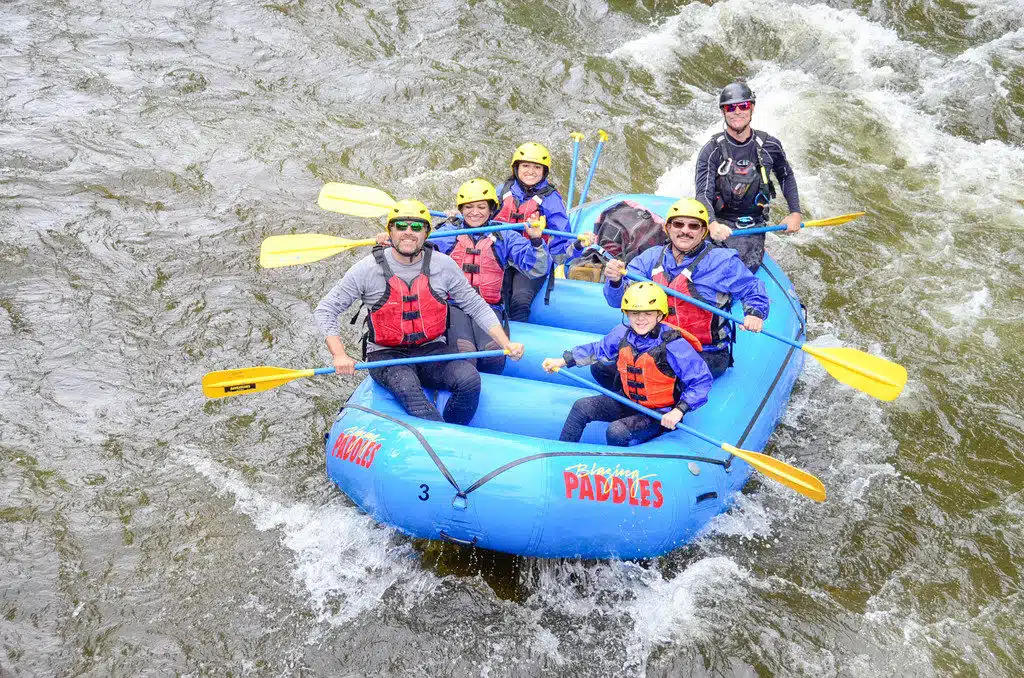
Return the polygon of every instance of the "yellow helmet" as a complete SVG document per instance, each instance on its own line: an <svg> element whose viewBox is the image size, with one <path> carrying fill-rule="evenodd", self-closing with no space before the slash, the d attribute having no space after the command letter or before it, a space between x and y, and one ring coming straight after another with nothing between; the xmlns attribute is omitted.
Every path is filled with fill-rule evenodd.
<svg viewBox="0 0 1024 678"><path fill-rule="evenodd" d="M661 312L664 316L668 316L668 299L666 294L658 285L648 282L636 282L629 286L622 297L621 306L621 311L641 311L656 310Z"/></svg>
<svg viewBox="0 0 1024 678"><path fill-rule="evenodd" d="M484 200L489 201L492 205L492 209L498 207L498 202L495 186L483 178L476 178L463 183L459 188L457 194L457 208L461 208L463 204Z"/></svg>
<svg viewBox="0 0 1024 678"><path fill-rule="evenodd" d="M666 232L668 227L668 222L674 218L679 216L695 218L702 221L707 228L709 217L707 209L701 202L693 198L684 198L677 201L671 205L666 216L665 224Z"/></svg>
<svg viewBox="0 0 1024 678"><path fill-rule="evenodd" d="M414 199L404 199L396 202L391 208L388 213L388 225L397 220L417 220L423 222L429 227L431 226L431 216L429 210L426 205L419 201Z"/></svg>
<svg viewBox="0 0 1024 678"><path fill-rule="evenodd" d="M550 153L546 147L536 142L528 142L519 146L514 152L511 163L512 168L515 169L515 164L520 161L524 161L536 163L550 169Z"/></svg>

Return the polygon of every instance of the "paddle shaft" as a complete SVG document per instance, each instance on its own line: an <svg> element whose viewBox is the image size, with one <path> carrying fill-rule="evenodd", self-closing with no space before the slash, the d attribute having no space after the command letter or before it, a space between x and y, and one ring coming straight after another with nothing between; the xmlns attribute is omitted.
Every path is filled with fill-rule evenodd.
<svg viewBox="0 0 1024 678"><path fill-rule="evenodd" d="M579 133L572 133L571 136L573 139L573 150L570 173L569 185L567 197L568 201L566 205L566 210L567 214L571 210L573 202L577 167L581 140L583 139L583 135Z"/></svg>
<svg viewBox="0 0 1024 678"><path fill-rule="evenodd" d="M604 143L607 138L607 134L603 130L599 130L599 140L595 150L594 156L591 162L586 180L582 190L579 205L583 205L586 201L589 189L598 165L598 160L602 150Z"/></svg>
<svg viewBox="0 0 1024 678"><path fill-rule="evenodd" d="M494 350L458 353L449 353L405 358L401 358L378 361L358 363L354 367L358 370L392 366L417 364L464 359L470 359L494 357L506 355L506 351L499 349ZM326 374L334 371L334 367L329 368L320 368L314 372L318 374ZM323 373L319 370L328 370Z"/></svg>
<svg viewBox="0 0 1024 678"><path fill-rule="evenodd" d="M716 307L678 292L664 285L658 285L669 295L677 298L721 317L729 319L738 324L742 325L744 321L743 317L726 312ZM889 379L870 370L854 364L843 364L845 368L869 378L885 383L891 383ZM763 328L760 333L785 343L797 349L804 350L805 342L793 340L775 333ZM655 282L647 278L637 274L626 272L624 277L640 282ZM820 359L821 357L810 351L806 351Z"/></svg>
<svg viewBox="0 0 1024 678"><path fill-rule="evenodd" d="M854 220L865 214L864 212L857 212L823 219L801 222L801 228L809 227L832 226L844 224ZM748 228L734 228L732 235L738 236L753 235L770 232L785 230L787 226L783 224L771 226L764 226Z"/></svg>
<svg viewBox="0 0 1024 678"><path fill-rule="evenodd" d="M746 236L784 230L788 227L784 224L778 224L778 225L747 228L736 228L732 229L732 236ZM805 226L801 223L801 229Z"/></svg>
<svg viewBox="0 0 1024 678"><path fill-rule="evenodd" d="M456 360L494 357L507 354L504 350L490 350L483 351L460 353L448 353L368 362L356 363L354 369L359 370L404 365ZM317 375L331 374L336 372L335 366L312 369L296 370L290 374L277 374L258 377L245 378L216 383L217 388L225 388L245 384L252 384L295 379Z"/></svg>
<svg viewBox="0 0 1024 678"><path fill-rule="evenodd" d="M744 321L743 317L738 315L734 315L716 307L678 292L664 285L659 285L668 295L673 296L714 314L742 325ZM774 333L768 330L762 329L761 333L790 345L801 350L804 342L798 342ZM640 282L655 282L650 279L637 274L626 271L624 277Z"/></svg>
<svg viewBox="0 0 1024 678"><path fill-rule="evenodd" d="M634 402L616 393L569 372L564 368L559 368L558 373L588 388L601 393L639 412L647 415L659 421L664 416L656 411ZM725 444L724 441L717 440L697 430L679 422L676 428L716 446L721 447Z"/></svg>
<svg viewBox="0 0 1024 678"><path fill-rule="evenodd" d="M491 225L472 228L463 228L440 231L433 232L427 239L431 239L451 237L456 237L459 235L483 233L511 230L523 230L529 226L528 222L514 224L510 223L493 221ZM555 237L575 239L579 237L576 233L559 231L544 228L543 234Z"/></svg>

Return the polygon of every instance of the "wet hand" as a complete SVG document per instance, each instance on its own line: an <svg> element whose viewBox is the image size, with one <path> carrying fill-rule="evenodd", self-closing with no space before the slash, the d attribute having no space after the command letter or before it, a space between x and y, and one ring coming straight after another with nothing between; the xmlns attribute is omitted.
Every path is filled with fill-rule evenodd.
<svg viewBox="0 0 1024 678"><path fill-rule="evenodd" d="M743 323L740 327L745 330L755 332L760 332L763 327L763 319L757 317L752 315L746 315Z"/></svg>
<svg viewBox="0 0 1024 678"><path fill-rule="evenodd" d="M662 427L670 430L674 430L676 426L683 418L683 412L677 408L673 408L663 415L661 422Z"/></svg>
<svg viewBox="0 0 1024 678"><path fill-rule="evenodd" d="M337 374L352 375L356 372L354 368L356 361L346 354L342 355L335 355L333 358L333 364Z"/></svg>
<svg viewBox="0 0 1024 678"><path fill-rule="evenodd" d="M717 242L720 242L725 240L732 235L732 229L727 226L716 221L712 221L709 225L709 231L711 238Z"/></svg>
<svg viewBox="0 0 1024 678"><path fill-rule="evenodd" d="M387 233L380 233L375 236L376 242L378 246L390 246L391 244L389 236Z"/></svg>
<svg viewBox="0 0 1024 678"><path fill-rule="evenodd" d="M552 373L556 370L566 366L564 358L547 358L542 362L542 367L547 373Z"/></svg>
<svg viewBox="0 0 1024 678"><path fill-rule="evenodd" d="M798 211L791 213L781 222L787 226L784 232L788 234L799 232L801 228L802 216Z"/></svg>
<svg viewBox="0 0 1024 678"><path fill-rule="evenodd" d="M533 239L542 237L544 228L543 225L537 225L536 222L530 222L530 225L526 229L527 234L530 239Z"/></svg>
<svg viewBox="0 0 1024 678"><path fill-rule="evenodd" d="M592 232L585 232L578 235L577 242L579 249L585 249L593 245L596 241L596 235Z"/></svg>
<svg viewBox="0 0 1024 678"><path fill-rule="evenodd" d="M509 356L515 361L519 360L524 356L525 348L523 344L515 342L511 342L504 348L509 352Z"/></svg>
<svg viewBox="0 0 1024 678"><path fill-rule="evenodd" d="M613 283L621 281L626 270L626 265L621 260L612 259L606 264L604 272L605 278Z"/></svg>

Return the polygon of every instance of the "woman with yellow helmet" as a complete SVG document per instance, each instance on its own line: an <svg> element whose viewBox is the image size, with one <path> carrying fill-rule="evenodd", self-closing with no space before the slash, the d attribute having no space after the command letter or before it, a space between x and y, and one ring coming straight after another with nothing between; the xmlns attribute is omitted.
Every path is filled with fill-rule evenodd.
<svg viewBox="0 0 1024 678"><path fill-rule="evenodd" d="M569 229L569 223L564 202L560 194L548 181L551 164L551 155L547 148L537 142L528 142L519 146L513 154L511 164L512 174L497 192L499 207L494 220L513 223L535 221L541 217L545 218L547 228L564 231ZM532 303L547 277L532 278L517 270L510 270L506 276L506 295L508 299L508 315L511 320L528 321ZM570 240L556 238L546 244L550 256L546 273L550 273L554 259L563 257L570 244Z"/></svg>
<svg viewBox="0 0 1024 678"><path fill-rule="evenodd" d="M435 236L431 241L438 250L450 256L462 269L467 280L492 308L508 332L509 317L502 293L504 275L508 269L530 280L543 279L549 269L548 253L543 240L541 228L532 226L526 228L526 237L518 232L510 231L468 235L457 233L461 228L473 228L485 225L498 208L495 186L485 179L477 178L461 184L456 195L457 214L436 229ZM456 304L451 303L449 315L448 345L463 353L498 348L493 338ZM479 371L500 375L504 368L505 356L476 360ZM436 237L444 232L451 232L451 237Z"/></svg>
<svg viewBox="0 0 1024 678"><path fill-rule="evenodd" d="M611 422L606 431L607 445L622 446L645 442L675 428L685 414L705 404L713 381L710 371L699 354L702 344L692 335L664 322L669 310L668 297L661 288L651 283L642 282L631 285L625 292L620 306L629 322L618 325L600 341L575 347L558 358L544 359L543 368L549 372L565 367L591 365L598 361L609 361L614 363L620 375L623 394L632 401L664 413L660 422L642 414L605 395L582 398L574 403L561 432L560 441L578 443L587 424L594 421Z"/></svg>

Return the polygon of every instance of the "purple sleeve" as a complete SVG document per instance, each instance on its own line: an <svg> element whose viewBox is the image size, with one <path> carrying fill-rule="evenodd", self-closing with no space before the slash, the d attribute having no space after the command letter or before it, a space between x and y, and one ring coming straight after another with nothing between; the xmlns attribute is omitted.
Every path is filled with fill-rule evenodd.
<svg viewBox="0 0 1024 678"><path fill-rule="evenodd" d="M627 272L649 278L662 249L659 245L649 248L632 260L627 266ZM609 305L614 308L620 307L622 298L626 290L632 281L624 277L616 288L611 282L606 280L603 290L605 298Z"/></svg>
<svg viewBox="0 0 1024 678"><path fill-rule="evenodd" d="M564 231L569 231L569 222L563 199L557 191L546 196L541 205L541 213L546 217L546 227L553 230ZM548 250L552 257L564 254L572 240L567 238L551 238L547 244Z"/></svg>
<svg viewBox="0 0 1024 678"><path fill-rule="evenodd" d="M459 228L458 224L454 224L450 221L446 221L441 226L434 230L434 234L438 234L444 232L452 232L452 237L433 238L428 241L439 251L445 254L450 254L456 243L457 233L454 232Z"/></svg>
<svg viewBox="0 0 1024 678"><path fill-rule="evenodd" d="M670 365L675 372L681 385L681 392L679 405L686 405L679 408L685 413L696 409L706 404L708 395L713 383L713 378L705 362L685 339L678 339L668 344L667 358Z"/></svg>
<svg viewBox="0 0 1024 678"><path fill-rule="evenodd" d="M529 278L534 279L544 276L548 270L549 254L542 242L536 247L518 231L506 231L496 243L496 252L505 266L511 265L520 271Z"/></svg>
<svg viewBox="0 0 1024 678"><path fill-rule="evenodd" d="M741 301L745 315L753 315L763 319L767 319L770 305L764 282L750 272L735 250L723 248L718 248L715 252L718 258L714 263L714 267L707 273L716 280L713 289L729 294Z"/></svg>
<svg viewBox="0 0 1024 678"><path fill-rule="evenodd" d="M584 366L589 365L599 360L609 362L617 360L619 344L627 329L624 325L619 324L611 332L599 341L574 347L571 351L575 365Z"/></svg>

